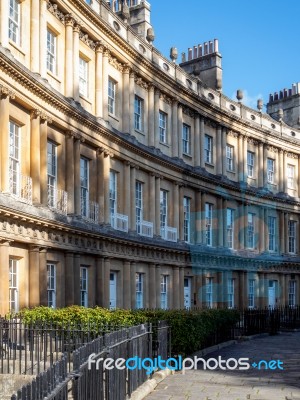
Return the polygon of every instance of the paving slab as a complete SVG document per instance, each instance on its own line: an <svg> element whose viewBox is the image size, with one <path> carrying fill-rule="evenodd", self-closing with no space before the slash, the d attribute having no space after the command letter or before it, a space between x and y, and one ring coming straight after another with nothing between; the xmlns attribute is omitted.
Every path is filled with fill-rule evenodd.
<svg viewBox="0 0 300 400"><path fill-rule="evenodd" d="M285 332L278 335L262 337L240 342L213 352L203 357L206 361L211 358L217 358L221 356L223 360L244 358L248 358L251 365L249 370L222 370L218 367L214 370L203 369L203 362L199 362L198 369L186 371L184 375L179 371L170 376L160 383L152 393L145 398L149 400L235 400L300 400L300 332ZM266 364L262 360L268 362L274 359L276 368L265 368ZM277 364L279 359L283 364ZM281 365L282 369L277 366Z"/></svg>

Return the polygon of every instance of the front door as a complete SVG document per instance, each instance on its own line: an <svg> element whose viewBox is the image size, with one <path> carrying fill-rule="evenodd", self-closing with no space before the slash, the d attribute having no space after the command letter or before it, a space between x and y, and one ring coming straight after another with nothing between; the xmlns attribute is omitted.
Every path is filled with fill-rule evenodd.
<svg viewBox="0 0 300 400"><path fill-rule="evenodd" d="M111 272L110 275L110 309L115 309L117 305L117 276L116 272Z"/></svg>
<svg viewBox="0 0 300 400"><path fill-rule="evenodd" d="M184 306L186 309L190 309L191 307L191 287L192 279L190 278L184 278Z"/></svg>
<svg viewBox="0 0 300 400"><path fill-rule="evenodd" d="M269 307L275 307L276 303L276 281L274 280L270 280L269 283L269 289L268 293Z"/></svg>

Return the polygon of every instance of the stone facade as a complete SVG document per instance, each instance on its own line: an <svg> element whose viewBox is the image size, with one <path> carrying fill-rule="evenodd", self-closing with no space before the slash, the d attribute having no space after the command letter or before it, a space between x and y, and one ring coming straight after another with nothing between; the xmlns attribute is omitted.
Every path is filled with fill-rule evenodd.
<svg viewBox="0 0 300 400"><path fill-rule="evenodd" d="M9 18L9 1L1 1L0 54L0 122L1 126L0 199L0 314L27 306L46 305L57 307L73 304L131 308L140 307L256 307L299 303L299 190L300 131L230 99L221 93L221 57L216 48L212 55L218 59L215 85L211 73L205 74L201 61L201 79L192 71L186 71L193 57L180 66L162 56L152 45L154 36L150 21L150 5L144 1L130 1L126 9L120 2L69 0L18 0L10 2L17 12ZM209 61L210 52L202 56Z"/></svg>

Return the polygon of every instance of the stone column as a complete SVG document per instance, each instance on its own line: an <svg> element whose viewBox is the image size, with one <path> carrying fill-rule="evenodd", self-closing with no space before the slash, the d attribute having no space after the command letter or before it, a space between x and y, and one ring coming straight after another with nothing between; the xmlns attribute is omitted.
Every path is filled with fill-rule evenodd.
<svg viewBox="0 0 300 400"><path fill-rule="evenodd" d="M110 260L109 258L105 258L104 261L104 296L103 307L106 308L110 308Z"/></svg>
<svg viewBox="0 0 300 400"><path fill-rule="evenodd" d="M183 109L182 104L178 104L178 129L177 133L178 141L178 157L181 158L182 158L183 150L182 136L183 124Z"/></svg>
<svg viewBox="0 0 300 400"><path fill-rule="evenodd" d="M155 145L155 119L158 119L158 115L155 114L154 105L154 92L155 88L153 85L149 85L148 94L148 145L151 147Z"/></svg>
<svg viewBox="0 0 300 400"><path fill-rule="evenodd" d="M149 297L150 303L149 305L150 309L155 309L156 307L156 278L155 273L156 275L155 269L156 271L156 265L154 264L149 264L149 291L150 295Z"/></svg>
<svg viewBox="0 0 300 400"><path fill-rule="evenodd" d="M39 281L40 267L39 262L40 260L39 247L32 245L34 246L30 246L28 253L29 253L29 307L33 307L41 305L40 304L40 292Z"/></svg>
<svg viewBox="0 0 300 400"><path fill-rule="evenodd" d="M173 99L172 104L172 157L177 157L179 156L178 149L178 141L179 139L177 135L178 129L178 101L177 99Z"/></svg>
<svg viewBox="0 0 300 400"><path fill-rule="evenodd" d="M205 210L206 196L204 192L202 192L201 195L201 232L202 243L205 244L206 244L206 227Z"/></svg>
<svg viewBox="0 0 300 400"><path fill-rule="evenodd" d="M287 177L283 177L283 162L284 164L283 157L283 150L280 149L279 152L279 161L278 170L279 174L278 189L279 192L283 192L284 190L284 179Z"/></svg>
<svg viewBox="0 0 300 400"><path fill-rule="evenodd" d="M42 248L39 252L39 286L40 300L40 304L38 305L46 306L48 305L47 288L47 250L46 248ZM63 292L66 288L62 288ZM64 302L64 300L65 296L62 296Z"/></svg>
<svg viewBox="0 0 300 400"><path fill-rule="evenodd" d="M128 133L131 131L130 118L129 119L130 111L130 106L131 98L132 94L130 90L130 78L129 80L130 68L126 65L123 70L123 87L122 98L123 120L123 132Z"/></svg>
<svg viewBox="0 0 300 400"><path fill-rule="evenodd" d="M124 182L123 191L124 211L125 215L129 216L131 215L131 196L132 190L131 175L130 173L131 167L129 162L125 162L124 165ZM135 195L133 194L134 197L132 199L135 199ZM132 229L131 226L131 222L130 225L130 229ZM133 203L135 203L134 200Z"/></svg>
<svg viewBox="0 0 300 400"><path fill-rule="evenodd" d="M258 272L258 283L257 281L258 289L258 299L257 304L259 308L263 308L265 305L265 300L264 295L265 297L264 290L264 273L262 272Z"/></svg>
<svg viewBox="0 0 300 400"><path fill-rule="evenodd" d="M262 206L259 210L259 223L258 227L259 229L259 249L260 253L262 253L266 250L265 233L266 229L265 224L265 212L263 207Z"/></svg>
<svg viewBox="0 0 300 400"><path fill-rule="evenodd" d="M200 164L202 168L205 168L204 147L205 149L205 130L204 119L202 116L200 119Z"/></svg>
<svg viewBox="0 0 300 400"><path fill-rule="evenodd" d="M195 240L196 244L198 244L202 243L202 228L201 224L202 216L202 208L201 199L202 195L201 191L197 191L196 193L196 197L195 201L196 205L196 210L195 227L195 231L196 235Z"/></svg>
<svg viewBox="0 0 300 400"><path fill-rule="evenodd" d="M102 98L103 94L102 92L103 60L103 52L104 48L103 43L99 42L96 44L96 48L95 50L96 54L95 75L95 113L96 117L101 118L103 118L103 103Z"/></svg>
<svg viewBox="0 0 300 400"><path fill-rule="evenodd" d="M178 292L179 296L179 305L180 309L183 309L184 307L184 274L185 272L184 267L180 267L179 272L179 288Z"/></svg>
<svg viewBox="0 0 300 400"><path fill-rule="evenodd" d="M265 251L269 251L269 236L268 219L268 208L264 208L264 215L263 220L264 226L264 233L265 237L264 239ZM260 232L261 236L263 233L263 232Z"/></svg>
<svg viewBox="0 0 300 400"><path fill-rule="evenodd" d="M285 150L283 153L283 164L282 162L281 166L283 173L282 181L283 185L283 192L286 193L287 191L287 153Z"/></svg>
<svg viewBox="0 0 300 400"><path fill-rule="evenodd" d="M0 85L0 126L1 138L0 136L1 144L1 163L0 161L1 167L1 189L5 192L9 191L9 111L10 105L9 100L11 92L4 87Z"/></svg>
<svg viewBox="0 0 300 400"><path fill-rule="evenodd" d="M74 196L75 214L77 215L81 215L81 192L80 171L80 138L76 136L74 146Z"/></svg>
<svg viewBox="0 0 300 400"><path fill-rule="evenodd" d="M47 42L47 21L46 17L48 12L47 11L47 4L46 0L41 0L40 5L39 27L39 72L42 78L46 78L47 74L46 66L47 50L46 44Z"/></svg>
<svg viewBox="0 0 300 400"><path fill-rule="evenodd" d="M173 291L172 289L173 295L173 308L175 309L179 309L180 307L180 299L178 295L180 293L179 278L180 280L179 273L179 268L178 266L174 266L173 269Z"/></svg>
<svg viewBox="0 0 300 400"><path fill-rule="evenodd" d="M74 254L68 251L65 255L65 306L69 306L75 304L74 287Z"/></svg>
<svg viewBox="0 0 300 400"><path fill-rule="evenodd" d="M298 197L300 197L300 155L298 155L298 183L297 181L298 189ZM276 168L280 169L278 167ZM278 163L276 164L278 165Z"/></svg>
<svg viewBox="0 0 300 400"><path fill-rule="evenodd" d="M8 34L9 30L8 26L9 10L9 2L5 1L1 1L0 4L1 17L0 34L0 41L3 47L7 48L9 43L9 39ZM0 314L0 315L4 315L5 314Z"/></svg>
<svg viewBox="0 0 300 400"><path fill-rule="evenodd" d="M47 137L48 123L47 119L41 121L40 130L40 180L41 200L41 204L46 205L44 206L48 205L48 180L47 157Z"/></svg>
<svg viewBox="0 0 300 400"><path fill-rule="evenodd" d="M156 88L155 87L154 96L154 145L157 149L159 146L160 139L159 126L159 111L160 95L160 91Z"/></svg>
<svg viewBox="0 0 300 400"><path fill-rule="evenodd" d="M197 113L196 113L194 121L194 166L200 166L200 153L201 155L200 148L201 148L200 143L200 115Z"/></svg>
<svg viewBox="0 0 300 400"><path fill-rule="evenodd" d="M244 210L244 216L243 220L244 224L244 247L247 248L248 248L248 205L246 202L243 206ZM254 230L256 227L255 220L254 223ZM255 235L255 232L254 233Z"/></svg>
<svg viewBox="0 0 300 400"><path fill-rule="evenodd" d="M73 96L75 101L79 101L79 39L80 25L76 24L75 25L73 31Z"/></svg>
<svg viewBox="0 0 300 400"><path fill-rule="evenodd" d="M267 146L264 146L263 153L263 164L262 169L258 171L258 175L263 175L264 183L264 187L267 187L268 183L267 170L267 157L268 153L267 150Z"/></svg>
<svg viewBox="0 0 300 400"><path fill-rule="evenodd" d="M131 283L131 265L130 261L124 260L123 263L123 307L126 309L131 309L131 293L136 291L134 285L132 288Z"/></svg>
<svg viewBox="0 0 300 400"><path fill-rule="evenodd" d="M108 60L110 53L110 52L107 48L103 53L103 74L102 78L103 80L102 85L102 89L103 113L103 119L108 122Z"/></svg>
<svg viewBox="0 0 300 400"><path fill-rule="evenodd" d="M284 211L280 211L280 222L279 226L280 244L280 253L285 253L285 244L287 233L285 230L285 215Z"/></svg>
<svg viewBox="0 0 300 400"><path fill-rule="evenodd" d="M219 124L217 127L216 138L216 171L217 175L221 174L222 172L222 128Z"/></svg>
<svg viewBox="0 0 300 400"><path fill-rule="evenodd" d="M70 131L66 131L66 154L65 152L66 159L66 187L68 195L68 214L74 214L75 210L75 200L74 196L75 178L75 173L74 168L75 164L74 149L74 133Z"/></svg>
<svg viewBox="0 0 300 400"><path fill-rule="evenodd" d="M104 153L103 148L98 148L96 152L97 174L97 201L99 205L99 221L100 223L104 223L104 198L105 194L104 189Z"/></svg>
<svg viewBox="0 0 300 400"><path fill-rule="evenodd" d="M4 239L0 239L0 273L1 277L0 284L0 316L4 316L9 310L9 242Z"/></svg>
<svg viewBox="0 0 300 400"><path fill-rule="evenodd" d="M173 227L174 227L177 229L178 237L181 241L180 228L180 222L181 205L180 201L183 201L179 194L180 192L179 183L177 182L175 182L173 186L174 190L173 197L174 195L173 208Z"/></svg>
<svg viewBox="0 0 300 400"><path fill-rule="evenodd" d="M156 265L156 270L155 274L156 280L156 307L157 309L161 308L161 270L160 265Z"/></svg>
<svg viewBox="0 0 300 400"><path fill-rule="evenodd" d="M73 57L73 33L74 19L70 14L65 16L65 27L66 25L65 32L65 93L66 97L71 97L72 99L74 95L73 90L73 66L74 62ZM45 43L44 46L45 48Z"/></svg>
<svg viewBox="0 0 300 400"><path fill-rule="evenodd" d="M264 187L265 182L264 179L264 172L263 174L264 168L264 144L261 142L259 142L258 157L259 170L258 177L258 187Z"/></svg>
<svg viewBox="0 0 300 400"><path fill-rule="evenodd" d="M129 133L132 133L134 130L134 113L135 93L135 73L132 71L131 70L129 77L129 97L126 99L129 104L129 119L128 117L129 123Z"/></svg>
<svg viewBox="0 0 300 400"><path fill-rule="evenodd" d="M31 27L30 38L30 68L32 72L39 73L39 67L40 57L39 53L40 47L39 40L40 28L39 30L40 18L40 0L31 0L31 21L30 29ZM2 18L1 25L3 22L3 13Z"/></svg>
<svg viewBox="0 0 300 400"><path fill-rule="evenodd" d="M222 173L225 177L227 174L227 170L226 155L227 137L227 131L225 127L223 127L222 130L222 167ZM233 161L235 164L235 154L233 154Z"/></svg>
<svg viewBox="0 0 300 400"><path fill-rule="evenodd" d="M40 197L41 193L40 186L40 175L41 177L40 165L40 114L39 110L35 110L31 112L31 129L30 134L31 132L30 149L30 175L32 179L32 199L33 203L40 203Z"/></svg>
<svg viewBox="0 0 300 400"><path fill-rule="evenodd" d="M244 137L243 138L243 178L244 182L247 182L247 178L248 174L247 171L247 161L248 145L248 141L246 136ZM255 170L254 172L254 177L255 175Z"/></svg>
<svg viewBox="0 0 300 400"><path fill-rule="evenodd" d="M279 275L280 285L280 291L279 296L281 299L280 305L284 306L285 305L287 304L286 289L286 275L283 273L281 273L280 277ZM298 289L300 288L296 288L296 291L300 290Z"/></svg>
<svg viewBox="0 0 300 400"><path fill-rule="evenodd" d="M154 223L153 224L153 231L155 235L156 233L156 196L155 192L156 188L155 180L155 176L154 174L150 174L149 177L149 185L148 192L150 197L149 210L149 216L150 222Z"/></svg>
<svg viewBox="0 0 300 400"><path fill-rule="evenodd" d="M245 233L244 233L246 229L245 224L244 207L243 203L241 203L238 210L239 214L238 225L238 235L239 249L243 249L246 247L247 243L246 244L244 240L245 238Z"/></svg>
<svg viewBox="0 0 300 400"><path fill-rule="evenodd" d="M243 139L243 135L241 134L239 134L238 141L238 180L241 181L239 182L244 181L244 161L243 154L244 156L243 147L244 146Z"/></svg>
<svg viewBox="0 0 300 400"><path fill-rule="evenodd" d="M103 173L104 177L104 223L106 224L110 224L110 206L109 191L110 171L110 156L108 153L104 153L104 169Z"/></svg>
<svg viewBox="0 0 300 400"><path fill-rule="evenodd" d="M223 245L224 247L228 247L227 234L227 199L223 199L223 208L222 212L223 226ZM233 234L233 248L235 248L234 233ZM235 223L235 221L234 220L233 223L233 227Z"/></svg>
<svg viewBox="0 0 300 400"><path fill-rule="evenodd" d="M177 235L179 240L182 241L184 240L184 228L183 230L184 221L183 217L184 217L183 198L183 186L179 186L179 194L178 205L178 209L177 211L175 207L175 213L179 214L179 230L177 230L178 234ZM175 200L174 198L174 202L175 204Z"/></svg>
<svg viewBox="0 0 300 400"><path fill-rule="evenodd" d="M130 228L132 231L136 231L136 208L135 199L136 179L136 168L133 166L132 165L130 176L130 195L131 199L130 208L130 212L128 215L128 217L130 221Z"/></svg>
<svg viewBox="0 0 300 400"><path fill-rule="evenodd" d="M218 230L217 228L218 236L218 245L219 247L223 247L224 246L223 227L223 200L221 197L217 199L218 207L217 211L218 221Z"/></svg>
<svg viewBox="0 0 300 400"><path fill-rule="evenodd" d="M80 254L75 254L74 257L74 304L79 305L80 305L81 298L80 297Z"/></svg>
<svg viewBox="0 0 300 400"><path fill-rule="evenodd" d="M160 231L160 177L156 177L155 184L155 234L158 236L160 236L161 232Z"/></svg>
<svg viewBox="0 0 300 400"><path fill-rule="evenodd" d="M243 271L239 271L238 275L239 285L239 303L238 307L241 309L245 308L246 306L246 302L247 296L245 295L246 291L245 282L245 272Z"/></svg>
<svg viewBox="0 0 300 400"><path fill-rule="evenodd" d="M103 257L97 257L96 260L96 284L95 291L96 301L96 305L101 306L103 306L104 300L104 261Z"/></svg>
<svg viewBox="0 0 300 400"><path fill-rule="evenodd" d="M288 232L288 225L289 217L289 213L286 212L284 218L284 226L286 238L285 243L285 252L287 255L289 251L289 247Z"/></svg>
<svg viewBox="0 0 300 400"><path fill-rule="evenodd" d="M130 283L131 289L131 309L135 309L136 307L136 264L135 262L131 262L131 269L130 273L131 285ZM145 294L144 296L144 302L145 300Z"/></svg>

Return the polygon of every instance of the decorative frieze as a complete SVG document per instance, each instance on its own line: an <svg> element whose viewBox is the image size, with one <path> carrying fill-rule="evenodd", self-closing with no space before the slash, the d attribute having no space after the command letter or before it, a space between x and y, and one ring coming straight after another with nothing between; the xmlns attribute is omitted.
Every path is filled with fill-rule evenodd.
<svg viewBox="0 0 300 400"><path fill-rule="evenodd" d="M50 2L51 1L47 0L47 7L48 11L63 23L65 23L65 14L58 9L58 5ZM68 17L71 16L69 13ZM72 17L73 19L73 16Z"/></svg>
<svg viewBox="0 0 300 400"><path fill-rule="evenodd" d="M117 59L110 54L109 58L109 62L112 66L118 70L118 71L123 72L123 64L119 62L118 61Z"/></svg>
<svg viewBox="0 0 300 400"><path fill-rule="evenodd" d="M0 96L3 97L11 97L9 98L14 99L15 97L15 92L11 90L5 86L4 87L1 83L0 85Z"/></svg>
<svg viewBox="0 0 300 400"><path fill-rule="evenodd" d="M298 159L298 155L295 154L290 152L287 152L286 154L287 158Z"/></svg>
<svg viewBox="0 0 300 400"><path fill-rule="evenodd" d="M135 81L136 85L137 85L146 90L148 90L149 84L142 79L141 77L137 76L135 76Z"/></svg>
<svg viewBox="0 0 300 400"><path fill-rule="evenodd" d="M99 47L98 42L96 42L91 39L90 38L88 34L84 32L80 31L79 34L79 39L89 47L93 50L97 49L96 48L97 46L99 50ZM103 47L103 44L99 45Z"/></svg>

